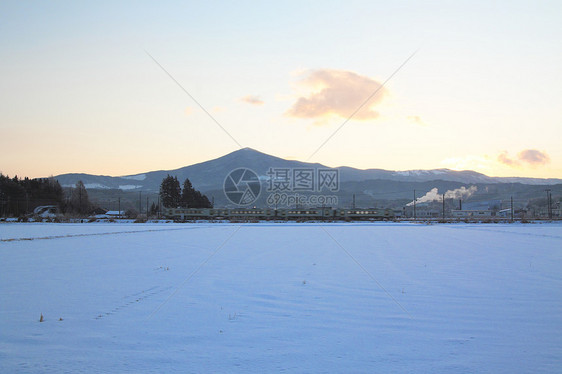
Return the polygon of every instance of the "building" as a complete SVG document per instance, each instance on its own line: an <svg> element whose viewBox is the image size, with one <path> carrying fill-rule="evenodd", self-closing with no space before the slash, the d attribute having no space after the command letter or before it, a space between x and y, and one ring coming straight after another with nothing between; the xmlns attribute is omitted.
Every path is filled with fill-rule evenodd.
<svg viewBox="0 0 562 374"><path fill-rule="evenodd" d="M105 213L108 217L114 218L123 217L125 216L125 211L114 211L110 210Z"/></svg>

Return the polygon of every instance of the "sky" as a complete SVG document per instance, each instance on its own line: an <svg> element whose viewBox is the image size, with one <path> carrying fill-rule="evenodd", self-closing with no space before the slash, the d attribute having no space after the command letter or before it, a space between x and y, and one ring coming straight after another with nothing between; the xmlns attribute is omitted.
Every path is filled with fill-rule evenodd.
<svg viewBox="0 0 562 374"><path fill-rule="evenodd" d="M0 11L0 173L12 176L42 177L73 172L118 176L157 170L169 170L219 157L245 146L280 157L337 166L399 170L447 168L457 170L474 170L487 175L562 178L562 1L465 1L397 2L380 1L186 2L182 1L142 2L2 1Z"/></svg>

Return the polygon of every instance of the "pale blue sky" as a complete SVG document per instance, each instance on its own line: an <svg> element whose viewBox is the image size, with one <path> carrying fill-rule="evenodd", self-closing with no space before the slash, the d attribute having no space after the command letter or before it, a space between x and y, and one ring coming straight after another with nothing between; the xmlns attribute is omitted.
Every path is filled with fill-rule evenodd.
<svg viewBox="0 0 562 374"><path fill-rule="evenodd" d="M387 94L374 108L380 115L372 120L352 120L310 160L333 166L343 165L391 169L469 168L491 175L562 177L562 68L562 2L376 2L372 1L264 2L103 2L58 2L4 2L0 4L0 122L1 172L35 177L70 172L118 175L179 167L224 155L238 148L144 52L148 51L242 144L274 155L305 160L346 119L335 115L312 118L293 118L286 114L299 98L309 98L321 88L301 84L314 71L347 71L381 83L415 50L419 52L386 84ZM525 150L535 150L546 158L532 161L521 156ZM240 100L249 94L258 97L264 105L252 105ZM349 93L339 82L333 83L335 92ZM500 154L512 163L499 162Z"/></svg>

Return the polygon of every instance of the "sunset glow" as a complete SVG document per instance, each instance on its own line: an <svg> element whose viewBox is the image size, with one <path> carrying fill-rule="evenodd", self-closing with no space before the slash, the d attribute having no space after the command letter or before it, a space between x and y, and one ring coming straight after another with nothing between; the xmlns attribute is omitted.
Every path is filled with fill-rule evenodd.
<svg viewBox="0 0 562 374"><path fill-rule="evenodd" d="M235 142L277 156L306 160L377 89L378 93L308 161L329 165L396 170L449 168L457 170L470 169L492 176L513 176L562 178L562 128L560 106L562 99L562 28L559 18L562 6L555 2L489 2L379 3L370 1L342 2L223 3L219 4L171 2L165 7L151 3L123 2L80 3L66 2L3 2L0 6L0 65L3 73L0 94L0 173L37 177L73 172L122 176L153 170L172 169L219 157L240 148ZM392 77L392 73L416 50L417 54ZM156 65L147 52L167 71Z"/></svg>

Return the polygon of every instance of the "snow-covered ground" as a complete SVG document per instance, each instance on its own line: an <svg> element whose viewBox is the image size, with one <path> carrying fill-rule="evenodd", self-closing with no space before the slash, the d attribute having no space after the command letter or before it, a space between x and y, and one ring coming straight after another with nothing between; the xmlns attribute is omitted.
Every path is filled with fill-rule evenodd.
<svg viewBox="0 0 562 374"><path fill-rule="evenodd" d="M457 224L433 225L386 223L368 224L157 224L0 224L0 373L123 373L278 372L335 373L553 373L562 371L562 224Z"/></svg>

